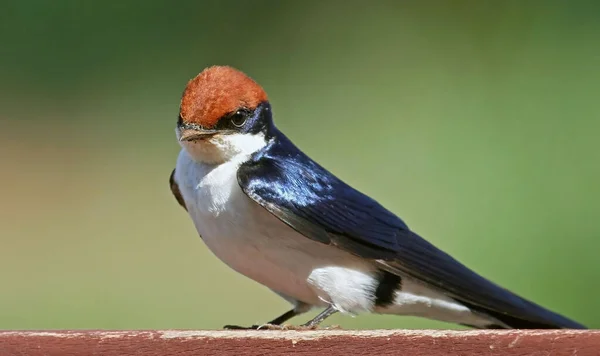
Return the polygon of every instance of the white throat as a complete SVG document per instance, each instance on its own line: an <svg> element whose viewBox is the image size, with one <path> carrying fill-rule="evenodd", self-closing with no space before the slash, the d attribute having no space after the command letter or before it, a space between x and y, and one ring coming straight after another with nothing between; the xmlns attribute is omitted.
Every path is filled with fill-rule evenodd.
<svg viewBox="0 0 600 356"><path fill-rule="evenodd" d="M184 141L180 142L181 145L195 161L213 165L220 164L228 161L237 160L235 161L244 160L254 153L266 146L265 137L263 133L254 134L246 133L236 133L232 134L217 134L206 140L190 141Z"/></svg>

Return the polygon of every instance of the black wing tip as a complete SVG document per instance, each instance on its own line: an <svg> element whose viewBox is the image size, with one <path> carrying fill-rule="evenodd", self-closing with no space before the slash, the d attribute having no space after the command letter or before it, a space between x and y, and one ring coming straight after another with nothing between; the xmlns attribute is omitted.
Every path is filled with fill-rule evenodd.
<svg viewBox="0 0 600 356"><path fill-rule="evenodd" d="M485 328L526 329L588 329L585 326L572 320L548 310L532 303L530 314L521 316L522 317L507 314L461 301L460 302L469 308L481 314L488 315L506 326L492 324Z"/></svg>
<svg viewBox="0 0 600 356"><path fill-rule="evenodd" d="M536 322L505 315L504 317L495 317L504 323L508 326L513 329L588 329L585 326L575 322L568 319L557 321L540 322Z"/></svg>

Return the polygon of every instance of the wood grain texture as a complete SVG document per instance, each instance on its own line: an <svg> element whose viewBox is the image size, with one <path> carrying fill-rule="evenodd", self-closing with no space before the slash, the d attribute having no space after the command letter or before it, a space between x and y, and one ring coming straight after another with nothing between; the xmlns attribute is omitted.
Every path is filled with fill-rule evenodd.
<svg viewBox="0 0 600 356"><path fill-rule="evenodd" d="M166 330L162 331L0 331L0 356L30 356L134 355L164 355L168 356L209 355L325 355L329 356L386 355L444 356L495 355L536 355L543 356L573 355L577 356L600 355L600 331L582 331L560 330L554 331L520 330L497 331L493 330L479 331L387 330L360 331L348 330L282 331L265 330L261 331L199 331Z"/></svg>

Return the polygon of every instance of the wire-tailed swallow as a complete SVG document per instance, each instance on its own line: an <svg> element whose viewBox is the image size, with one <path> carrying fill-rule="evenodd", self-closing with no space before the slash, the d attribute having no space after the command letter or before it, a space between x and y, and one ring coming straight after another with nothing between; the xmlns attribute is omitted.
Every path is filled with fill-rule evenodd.
<svg viewBox="0 0 600 356"><path fill-rule="evenodd" d="M366 312L418 316L480 328L586 328L580 324L514 294L477 274L415 233L397 216L369 197L346 184L302 152L274 125L272 110L265 91L257 83L240 71L226 66L214 66L206 69L188 83L182 97L176 133L182 148L170 180L171 189L177 200L188 212L205 244L219 259L238 272L269 288L292 304L294 308L268 323L278 325L315 307L325 310L303 326L315 326L336 312L355 314Z"/></svg>

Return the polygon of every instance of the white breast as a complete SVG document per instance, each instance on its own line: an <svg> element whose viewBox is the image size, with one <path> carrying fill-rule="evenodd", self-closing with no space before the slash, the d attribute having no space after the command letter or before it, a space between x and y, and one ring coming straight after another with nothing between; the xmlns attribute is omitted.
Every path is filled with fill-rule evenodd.
<svg viewBox="0 0 600 356"><path fill-rule="evenodd" d="M392 304L383 308L374 306L375 291L378 285L376 268L369 262L339 249L311 240L295 231L245 195L238 184L236 173L243 158L230 160L220 164L207 164L194 161L184 149L180 153L176 168L176 179L190 215L199 233L210 250L222 261L238 272L266 286L290 301L299 301L315 306L334 305L338 310L355 314L367 311L382 313L415 315L452 322L484 326L489 324L489 319L471 312L468 308L445 296L407 278L402 278L402 291L398 291Z"/></svg>
<svg viewBox="0 0 600 356"><path fill-rule="evenodd" d="M344 251L311 240L299 234L245 195L238 184L236 174L240 161L233 160L217 165L210 165L196 162L190 158L186 151L181 150L176 169L176 178L190 214L201 237L212 252L225 263L238 272L264 285L290 299L298 300L311 305L322 306L331 302L341 310L356 313L373 309L373 292L376 287L375 268L370 264Z"/></svg>

